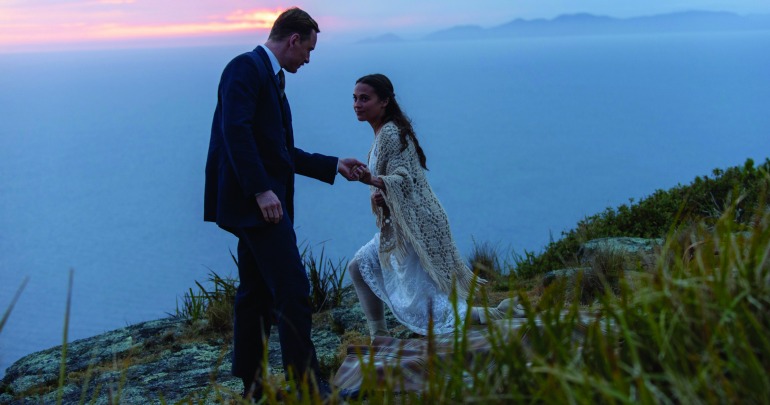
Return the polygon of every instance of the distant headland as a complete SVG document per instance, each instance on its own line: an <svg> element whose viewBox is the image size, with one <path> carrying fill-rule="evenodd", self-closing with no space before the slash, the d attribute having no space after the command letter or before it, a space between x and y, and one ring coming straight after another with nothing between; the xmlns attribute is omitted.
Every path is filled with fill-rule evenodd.
<svg viewBox="0 0 770 405"><path fill-rule="evenodd" d="M499 38L570 36L601 35L617 35L663 33L711 32L720 31L759 31L770 30L770 15L761 14L744 16L729 12L709 11L686 11L673 13L626 18L617 18L584 13L560 15L552 19L516 19L504 24L487 28L476 25L461 25L434 32L418 39L428 41L457 40L473 40ZM383 43L402 42L407 40L394 33L361 39L358 43Z"/></svg>

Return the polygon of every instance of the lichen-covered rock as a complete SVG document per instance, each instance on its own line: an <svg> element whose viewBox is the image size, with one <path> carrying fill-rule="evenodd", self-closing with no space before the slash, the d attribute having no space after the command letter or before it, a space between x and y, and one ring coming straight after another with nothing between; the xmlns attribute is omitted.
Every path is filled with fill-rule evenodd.
<svg viewBox="0 0 770 405"><path fill-rule="evenodd" d="M2 403L18 404L35 403L56 403L60 395L64 403L78 403L83 402L99 404L118 403L157 403L162 398L167 401L177 401L215 380L225 387L234 380L229 375L230 359L230 344L222 339L186 342L183 336L186 326L183 320L168 318L133 325L93 337L72 342L67 345L65 385L58 385L60 360L62 355L61 346L28 355L9 367L3 380L7 392L2 399Z"/></svg>
<svg viewBox="0 0 770 405"><path fill-rule="evenodd" d="M543 275L542 282L542 286L548 286L555 281L561 279L572 280L579 274L584 274L587 272L592 272L591 268L586 267L582 268L570 268L553 270L548 272Z"/></svg>
<svg viewBox="0 0 770 405"><path fill-rule="evenodd" d="M626 237L611 237L591 240L582 245L577 254L579 265L572 268L558 269L547 272L542 276L542 286L547 287L558 280L564 282L566 300L578 299L583 303L591 303L608 288L617 293L623 281L632 290L643 279L647 277L658 261L664 240Z"/></svg>
<svg viewBox="0 0 770 405"><path fill-rule="evenodd" d="M566 279L569 284L578 277L595 277L598 272L605 275L609 267L617 266L624 271L634 271L642 269L651 269L655 264L661 249L664 243L664 239L656 238L652 239L629 237L609 237L595 239L585 242L580 248L577 255L581 265L573 268L555 269L545 273L542 279L542 285L547 286L557 280ZM610 263L616 259L618 263Z"/></svg>
<svg viewBox="0 0 770 405"><path fill-rule="evenodd" d="M67 346L65 384L59 388L59 368L62 351L61 346L28 355L8 368L0 386L0 404L54 404L61 395L63 403L81 403L108 404L117 403L138 404L166 402L171 403L189 398L196 403L218 403L240 396L242 388L241 380L230 375L232 352L230 337L206 332L205 323L189 325L182 319L167 318L133 325L96 336L71 342ZM333 329L332 322L320 322L333 317L328 313L315 317L312 337L321 365L333 366L339 351L340 337ZM354 292L348 291L346 304L337 311L344 328L362 327L365 322ZM268 345L269 372L275 376L283 373L277 328L273 328Z"/></svg>
<svg viewBox="0 0 770 405"><path fill-rule="evenodd" d="M68 344L67 348L66 371L87 370L90 365L101 364L123 356L133 348L139 347L141 341L164 331L172 331L178 328L182 321L169 318L134 325L108 332L94 337L74 341ZM7 369L3 382L14 392L24 392L45 383L56 383L59 377L62 346L52 348L25 356Z"/></svg>
<svg viewBox="0 0 770 405"><path fill-rule="evenodd" d="M229 333L215 333L204 320L191 324L184 320L172 317L140 323L92 337L71 342L67 346L65 379L63 385L59 385L60 362L62 355L62 346L31 354L19 360L6 370L6 374L0 382L0 404L56 404L60 396L63 403L112 404L116 403L135 404L187 401L206 404L222 403L240 396L242 388L241 380L231 375L232 341ZM328 375L339 367L341 336L350 330L368 336L365 317L352 287L348 286L344 291L341 305L333 310L314 315L312 337L323 372ZM273 328L268 344L268 372L280 379L283 372L280 347L277 328ZM394 337L407 338L415 336L410 330L400 325L390 311L386 309L386 320Z"/></svg>
<svg viewBox="0 0 770 405"><path fill-rule="evenodd" d="M577 255L583 263L591 263L599 254L610 252L620 253L635 259L644 266L650 265L651 258L654 263L654 258L663 245L664 240L659 238L614 237L609 237L590 240L582 245ZM636 270L633 265L625 270Z"/></svg>

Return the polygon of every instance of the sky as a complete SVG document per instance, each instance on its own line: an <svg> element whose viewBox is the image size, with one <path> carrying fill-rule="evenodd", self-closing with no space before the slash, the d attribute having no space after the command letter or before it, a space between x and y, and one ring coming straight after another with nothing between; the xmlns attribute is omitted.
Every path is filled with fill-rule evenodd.
<svg viewBox="0 0 770 405"><path fill-rule="evenodd" d="M293 1L271 0L0 0L0 52L14 52L123 47L146 47L188 44L260 43L264 41L270 26L278 13L291 6L298 6L309 12L318 22L327 39L356 41L360 39L391 33L410 39L456 25L471 24L489 27L505 23L514 19L553 18L562 14L585 12L616 17L629 17L692 10L728 11L740 14L770 14L770 1L766 0L475 0L299 0Z"/></svg>

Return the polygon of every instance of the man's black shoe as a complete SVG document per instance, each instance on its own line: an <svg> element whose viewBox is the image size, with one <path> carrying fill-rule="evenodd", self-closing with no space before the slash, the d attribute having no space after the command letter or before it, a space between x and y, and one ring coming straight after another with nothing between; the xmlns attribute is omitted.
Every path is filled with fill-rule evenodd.
<svg viewBox="0 0 770 405"><path fill-rule="evenodd" d="M323 379L322 379L317 382L318 394L321 400L326 400L330 398L332 394L332 391L331 386L329 382Z"/></svg>
<svg viewBox="0 0 770 405"><path fill-rule="evenodd" d="M257 392L254 392L249 395L248 391L244 389L244 391L242 391L241 396L244 399L249 399L249 402L254 404L258 402L262 399L263 393L262 395L262 390L258 390Z"/></svg>

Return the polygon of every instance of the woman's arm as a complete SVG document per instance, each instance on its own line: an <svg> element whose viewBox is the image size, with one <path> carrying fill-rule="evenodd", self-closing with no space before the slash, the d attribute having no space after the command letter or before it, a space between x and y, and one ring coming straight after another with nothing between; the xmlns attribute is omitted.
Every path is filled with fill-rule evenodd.
<svg viewBox="0 0 770 405"><path fill-rule="evenodd" d="M381 178L377 176L373 176L368 168L365 168L364 172L360 176L359 180L365 184L373 186L385 192L386 192L386 187L384 182Z"/></svg>

